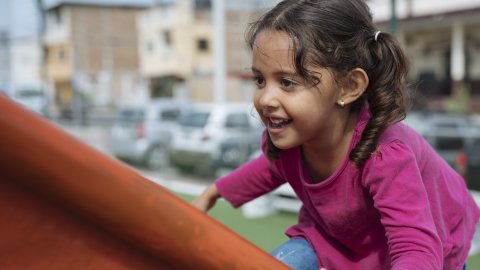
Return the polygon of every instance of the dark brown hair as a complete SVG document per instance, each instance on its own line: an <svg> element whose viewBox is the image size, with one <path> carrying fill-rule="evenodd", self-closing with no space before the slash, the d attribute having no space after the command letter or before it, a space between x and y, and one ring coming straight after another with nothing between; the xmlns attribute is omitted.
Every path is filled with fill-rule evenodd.
<svg viewBox="0 0 480 270"><path fill-rule="evenodd" d="M378 138L388 126L405 118L409 97L406 87L406 78L408 71L408 62L403 51L394 37L387 33L381 32L375 41L375 29L370 11L366 3L362 0L286 0L281 2L255 22L251 24L247 32L247 41L252 49L254 42L259 32L266 30L282 31L288 34L293 43L294 55L294 63L297 73L305 79L313 82L317 80L312 72L306 68L314 66L328 68L334 72L336 78L340 79L355 68L363 68L369 77L369 85L363 95L352 105L351 110L358 111L366 101L372 116L363 133L360 141L352 151L349 158L357 166L361 166L377 148ZM277 158L281 150L275 147L267 136L267 155L271 158Z"/></svg>

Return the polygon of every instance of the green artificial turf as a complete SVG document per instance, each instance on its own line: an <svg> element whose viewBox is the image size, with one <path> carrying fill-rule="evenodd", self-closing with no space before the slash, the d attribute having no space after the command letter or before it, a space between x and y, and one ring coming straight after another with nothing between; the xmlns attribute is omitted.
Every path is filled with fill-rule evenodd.
<svg viewBox="0 0 480 270"><path fill-rule="evenodd" d="M475 254L477 255L471 256L469 257L467 263L467 269L480 269L480 254Z"/></svg>
<svg viewBox="0 0 480 270"><path fill-rule="evenodd" d="M245 218L241 209L235 209L223 200L219 200L213 209L211 209L208 214L216 220L262 249L269 252L287 240L288 239L283 232L297 221L297 215L293 213L287 213L281 212L261 218ZM188 201L192 201L193 197L180 194L180 197Z"/></svg>
<svg viewBox="0 0 480 270"><path fill-rule="evenodd" d="M234 209L227 203L221 199L209 213L209 215L232 230L267 252L271 251L276 247L287 240L287 238L284 233L285 229L294 224L297 220L297 215L292 213L280 212L265 217L248 219L244 217L241 209ZM467 269L480 269L480 253L474 256L470 256L467 262ZM179 194L180 197L188 201L192 201L193 197L185 195Z"/></svg>

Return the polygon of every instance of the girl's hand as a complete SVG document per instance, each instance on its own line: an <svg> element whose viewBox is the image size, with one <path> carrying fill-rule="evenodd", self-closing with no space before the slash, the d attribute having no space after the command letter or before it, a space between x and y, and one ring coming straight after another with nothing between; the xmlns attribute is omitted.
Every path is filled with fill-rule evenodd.
<svg viewBox="0 0 480 270"><path fill-rule="evenodd" d="M207 212L209 210L213 207L220 196L219 192L214 184L212 184L200 195L194 199L191 203L192 205L203 212Z"/></svg>

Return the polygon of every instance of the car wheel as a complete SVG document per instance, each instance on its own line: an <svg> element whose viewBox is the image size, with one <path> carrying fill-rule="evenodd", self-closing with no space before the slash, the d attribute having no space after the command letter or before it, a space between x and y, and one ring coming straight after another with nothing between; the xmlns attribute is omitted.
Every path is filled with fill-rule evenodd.
<svg viewBox="0 0 480 270"><path fill-rule="evenodd" d="M145 162L146 166L150 169L158 169L167 167L170 163L170 159L167 148L157 145L151 148L148 152L145 158Z"/></svg>
<svg viewBox="0 0 480 270"><path fill-rule="evenodd" d="M248 151L246 148L236 147L229 147L225 149L224 149L221 155L221 162L225 165L231 167L237 167L244 163L248 158Z"/></svg>

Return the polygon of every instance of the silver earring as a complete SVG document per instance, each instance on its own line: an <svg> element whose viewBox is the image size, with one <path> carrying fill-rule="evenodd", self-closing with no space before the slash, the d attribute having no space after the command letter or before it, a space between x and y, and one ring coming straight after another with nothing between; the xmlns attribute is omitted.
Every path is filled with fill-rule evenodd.
<svg viewBox="0 0 480 270"><path fill-rule="evenodd" d="M345 102L343 100L339 100L338 103L341 107L344 107L345 106Z"/></svg>

